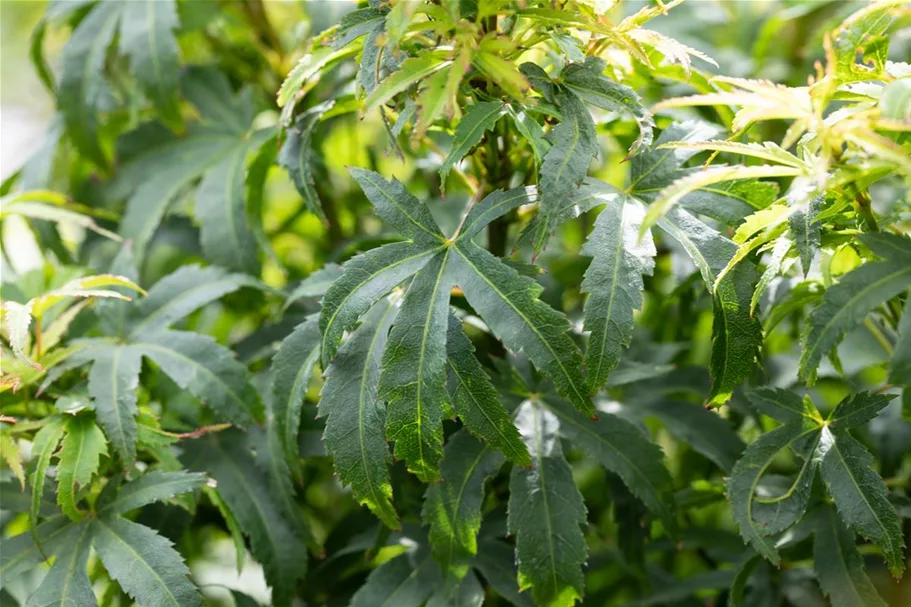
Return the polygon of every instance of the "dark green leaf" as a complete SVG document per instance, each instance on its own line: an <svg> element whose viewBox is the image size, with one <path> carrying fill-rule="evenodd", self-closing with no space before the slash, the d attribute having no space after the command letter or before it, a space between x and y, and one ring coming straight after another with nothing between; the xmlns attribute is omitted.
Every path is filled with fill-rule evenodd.
<svg viewBox="0 0 911 607"><path fill-rule="evenodd" d="M640 203L629 198L620 196L611 198L596 220L594 227L581 252L593 258L581 286L582 291L589 294L585 307L585 329L591 331L586 356L588 386L591 391L597 391L607 382L609 374L619 363L623 348L629 345L632 337L634 311L642 307L642 275L651 275L654 265L655 247L650 233L639 241L638 235L644 209Z"/></svg>
<svg viewBox="0 0 911 607"><path fill-rule="evenodd" d="M58 106L64 118L68 133L77 149L98 166L105 168L109 165L108 155L100 144L98 130L98 115L101 99L105 93L104 68L106 53L115 35L123 7L119 2L101 2L81 21L62 51L61 62L62 71L58 93Z"/></svg>
<svg viewBox="0 0 911 607"><path fill-rule="evenodd" d="M879 596L873 584L864 570L863 560L856 547L854 535L842 522L832 507L823 507L817 515L814 537L814 566L820 586L827 597L831 600L833 607L886 607L887 605Z"/></svg>
<svg viewBox="0 0 911 607"><path fill-rule="evenodd" d="M158 470L153 470L119 487L113 500L104 507L104 513L122 514L131 510L156 502L169 499L177 495L199 489L206 483L205 475L181 471L169 472Z"/></svg>
<svg viewBox="0 0 911 607"><path fill-rule="evenodd" d="M94 524L90 521L79 523L71 533L70 541L62 547L56 555L54 563L35 592L26 603L26 607L67 607L71 605L82 607L98 606L86 568L91 546Z"/></svg>
<svg viewBox="0 0 911 607"><path fill-rule="evenodd" d="M195 264L183 266L158 281L139 302L138 308L141 316L131 328L131 334L135 336L168 328L176 322L186 317L196 310L214 301L243 287L259 286L257 282L250 277L242 274L232 274L216 266L201 267Z"/></svg>
<svg viewBox="0 0 911 607"><path fill-rule="evenodd" d="M504 461L503 456L462 430L451 437L447 443L441 468L442 482L433 484L427 489L421 518L430 527L429 538L433 555L450 587L454 588L468 573L470 564L477 553L477 535L481 525L481 512L485 480L496 473Z"/></svg>
<svg viewBox="0 0 911 607"><path fill-rule="evenodd" d="M721 405L728 401L737 387L747 378L760 352L763 342L762 328L758 318L752 315L750 305L759 276L754 264L742 261L724 276L718 284L714 296L714 314L711 363L712 387L706 404Z"/></svg>
<svg viewBox="0 0 911 607"><path fill-rule="evenodd" d="M449 389L455 411L470 432L489 443L493 447L500 450L510 461L521 466L529 466L531 462L529 454L514 425L510 416L501 402L496 389L475 356L471 342L464 333L461 323L450 315L447 337L447 359L449 371Z"/></svg>
<svg viewBox="0 0 911 607"><path fill-rule="evenodd" d="M286 129L286 137L278 157L278 164L286 169L288 173L302 197L309 211L326 221L325 215L315 185L312 166L313 160L313 153L311 141L313 131L325 112L332 108L335 102L329 101L318 105L297 116L293 126Z"/></svg>
<svg viewBox="0 0 911 607"><path fill-rule="evenodd" d="M167 330L141 336L132 347L157 364L176 384L213 409L220 418L245 427L262 416L262 403L247 379L247 371L243 364L237 361L233 353L217 343L211 337L189 332Z"/></svg>
<svg viewBox="0 0 911 607"><path fill-rule="evenodd" d="M276 432L286 460L292 465L298 461L298 436L301 418L301 411L314 368L319 358L320 335L317 318L314 316L296 327L292 333L283 340L272 362L272 378L269 422Z"/></svg>
<svg viewBox="0 0 911 607"><path fill-rule="evenodd" d="M182 124L178 101L178 82L179 50L173 32L180 24L175 0L138 0L124 3L119 35L120 50L130 57L132 71L146 95L154 104L161 118L171 126L179 128Z"/></svg>
<svg viewBox="0 0 911 607"><path fill-rule="evenodd" d="M676 532L676 520L674 510L673 483L669 473L663 462L664 455L661 448L645 438L641 430L625 420L607 413L599 413L599 420L587 419L560 401L547 402L548 409L559 418L559 433L569 439L608 470L618 475L633 494L660 518L667 531L671 533Z"/></svg>
<svg viewBox="0 0 911 607"><path fill-rule="evenodd" d="M400 556L379 566L368 577L366 582L351 599L349 607L381 607L385 605L394 605L398 607L421 607L439 583L440 572L436 564L424 550L417 550Z"/></svg>
<svg viewBox="0 0 911 607"><path fill-rule="evenodd" d="M533 187L521 187L505 191L497 190L491 193L478 203L472 206L466 217L459 234L459 239L468 239L472 238L493 221L517 207L534 202L537 197L537 190Z"/></svg>
<svg viewBox="0 0 911 607"><path fill-rule="evenodd" d="M377 214L401 233L419 245L430 246L442 244L445 239L430 213L429 208L407 191L402 183L395 179L387 180L375 172L350 166L349 171L354 180L358 183L373 206Z"/></svg>
<svg viewBox="0 0 911 607"><path fill-rule="evenodd" d="M116 516L107 516L98 519L92 523L92 543L110 576L119 583L126 593L150 607L190 607L202 605L202 598L194 584L188 579L189 571L179 553L174 550L170 541L144 526Z"/></svg>
<svg viewBox="0 0 911 607"><path fill-rule="evenodd" d="M389 337L389 343L382 357L382 369L378 389L379 398L386 402L386 437L393 442L396 457L406 462L408 469L425 482L439 479L439 462L442 456L442 414L449 401L446 389L446 330L449 312L449 296L453 279L447 270L451 257L450 248L429 260L412 280Z"/></svg>
<svg viewBox="0 0 911 607"><path fill-rule="evenodd" d="M851 396L845 397L836 407L829 416L827 422L833 431L843 430L860 425L872 419L894 399L896 395L892 394L875 394L867 392L861 392Z"/></svg>
<svg viewBox="0 0 911 607"><path fill-rule="evenodd" d="M57 490L58 504L63 512L72 520L79 520L82 515L77 505L80 490L86 487L98 471L101 457L107 453L107 446L104 435L96 425L90 415L77 415L67 420L66 431L57 468Z"/></svg>
<svg viewBox="0 0 911 607"><path fill-rule="evenodd" d="M581 412L591 414L594 410L580 368L581 358L578 348L567 333L569 326L565 317L536 298L543 289L532 280L520 275L488 252L470 242L461 241L453 247L456 254L451 261L454 280L463 290L468 301L505 345L515 351L523 350L534 364L551 378L559 393L566 398Z"/></svg>
<svg viewBox="0 0 911 607"><path fill-rule="evenodd" d="M735 520L739 526L741 537L761 554L775 564L781 562L774 538L769 537L761 523L756 520L753 513L757 488L764 474L770 466L776 454L802 440L808 440L811 435L820 431L817 425L789 424L762 435L748 447L733 469L727 485L728 497L731 503Z"/></svg>
<svg viewBox="0 0 911 607"><path fill-rule="evenodd" d="M533 459L533 468L529 470L514 467L511 475L508 524L510 533L516 536L516 560L518 564L520 589L530 588L536 604L543 606L570 605L581 597L583 586L582 566L587 556L587 549L581 527L586 521L586 510L581 496L573 480L571 469L563 456L558 435L560 421L542 406L526 400L517 412L517 424Z"/></svg>
<svg viewBox="0 0 911 607"><path fill-rule="evenodd" d="M652 145L654 123L653 119L642 103L641 99L633 89L609 79L603 74L604 64L601 60L590 60L584 64L574 63L567 66L560 75L561 81L585 102L606 110L631 115L639 125L640 135L630 149L629 156L633 156L642 148L648 149Z"/></svg>
<svg viewBox="0 0 911 607"><path fill-rule="evenodd" d="M307 552L305 545L284 516L272 496L268 481L254 464L252 455L245 446L243 434L233 430L184 443L186 462L190 468L206 472L218 482L218 491L250 540L253 555L264 567L266 579L272 590L272 603L279 606L290 606L296 583L306 572Z"/></svg>
<svg viewBox="0 0 911 607"><path fill-rule="evenodd" d="M911 243L905 237L889 234L865 234L859 239L885 261L864 264L841 277L838 283L827 290L822 301L812 312L806 322L803 334L805 344L800 359L800 377L806 380L812 380L822 357L833 349L841 339L844 333L862 322L867 315L877 307L908 288L911 283Z"/></svg>
<svg viewBox="0 0 911 607"><path fill-rule="evenodd" d="M350 485L355 498L362 504L366 504L388 527L399 527L398 517L391 501L392 493L388 470L389 450L385 442L385 410L377 396L381 355L386 345L389 330L398 309L394 304L384 300L365 315L363 323L342 347L325 372L326 379L320 397L320 414L327 418L324 435L326 450L334 458L334 465L343 484Z"/></svg>
<svg viewBox="0 0 911 607"><path fill-rule="evenodd" d="M875 459L864 446L844 431L834 431L826 427L822 432L818 454L821 459L821 476L843 520L864 537L880 545L890 569L897 577L904 568L902 531L899 517L888 499L888 491L881 477L872 468Z"/></svg>
<svg viewBox="0 0 911 607"><path fill-rule="evenodd" d="M448 174L453 166L469 153L471 149L480 143L485 133L493 128L497 122L506 112L506 106L500 102L479 102L470 106L456 126L451 148L439 170L441 182L441 188L445 193L445 186Z"/></svg>
<svg viewBox="0 0 911 607"><path fill-rule="evenodd" d="M595 127L587 108L573 93L560 92L557 97L561 106L562 120L549 134L549 139L552 145L545 156L541 166L539 183L541 202L539 213L542 224L542 237L535 240L535 253L541 252L546 244L543 236L549 235L556 225L557 211L587 175L589 165L598 150Z"/></svg>
<svg viewBox="0 0 911 607"><path fill-rule="evenodd" d="M200 237L203 250L209 260L230 269L255 275L260 272L258 243L247 219L246 202L244 183L246 157L248 150L246 146L239 146L206 173L196 195L195 214L201 226Z"/></svg>
<svg viewBox="0 0 911 607"><path fill-rule="evenodd" d="M322 335L321 356L324 369L335 355L344 332L352 327L359 317L384 295L422 268L437 251L408 243L396 243L378 248L353 258L344 264L342 276L328 289L323 299L319 325Z"/></svg>

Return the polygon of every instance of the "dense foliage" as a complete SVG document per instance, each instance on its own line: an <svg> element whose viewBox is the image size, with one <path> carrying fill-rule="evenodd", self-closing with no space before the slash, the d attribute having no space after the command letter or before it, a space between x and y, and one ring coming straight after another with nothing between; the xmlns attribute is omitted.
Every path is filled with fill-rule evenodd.
<svg viewBox="0 0 911 607"><path fill-rule="evenodd" d="M379 606L560 605L909 605L905 570L911 498L911 313L904 313L911 277L911 64L911 8L903 1L790 3L662 2L616 6L616 0L373 0L361 5L165 0L52 0L32 39L33 62L60 110L40 151L2 185L3 269L0 604L37 606L254 604ZM45 59L45 37L67 33L58 61ZM210 575L226 545L238 572ZM268 593L254 583L260 565Z"/></svg>

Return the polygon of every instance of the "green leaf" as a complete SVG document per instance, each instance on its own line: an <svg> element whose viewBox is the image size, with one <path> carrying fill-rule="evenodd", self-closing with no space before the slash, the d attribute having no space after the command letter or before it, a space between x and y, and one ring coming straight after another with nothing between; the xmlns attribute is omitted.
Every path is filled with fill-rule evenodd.
<svg viewBox="0 0 911 607"><path fill-rule="evenodd" d="M854 395L846 397L839 402L828 418L827 423L833 431L843 430L860 425L876 417L878 413L888 405L896 396L895 394L877 394L866 392L861 392Z"/></svg>
<svg viewBox="0 0 911 607"><path fill-rule="evenodd" d="M589 296L585 304L585 329L591 332L586 354L588 388L593 392L598 390L606 383L609 374L619 363L623 348L631 343L635 310L642 307L643 275L651 275L654 267L655 246L650 234L638 241L638 229L645 212L643 206L635 200L620 196L612 198L598 216L593 229L581 252L592 257L592 262L586 272L581 288Z"/></svg>
<svg viewBox="0 0 911 607"><path fill-rule="evenodd" d="M386 12L371 7L350 11L342 17L338 28L335 33L335 37L332 41L332 47L337 50L345 46L354 40L368 33L377 27L384 25Z"/></svg>
<svg viewBox="0 0 911 607"><path fill-rule="evenodd" d="M88 379L88 392L93 401L98 422L102 427L112 446L122 460L125 468L130 468L136 457L136 444L138 436L136 417L137 411L137 391L142 363L140 351L128 345L106 345L90 350L93 362Z"/></svg>
<svg viewBox="0 0 911 607"><path fill-rule="evenodd" d="M0 538L0 585L6 586L15 579L21 579L21 575L46 560L46 554L55 554L61 546L72 545L73 536L77 526L71 523L67 517L62 515L57 515L47 520L36 528L33 533L23 533L10 538ZM37 536L37 544L34 536Z"/></svg>
<svg viewBox="0 0 911 607"><path fill-rule="evenodd" d="M384 352L378 390L379 398L386 402L386 438L394 443L394 451L397 458L405 461L409 470L426 483L439 479L439 462L442 456L442 414L449 401L446 386L446 330L449 312L449 296L453 278L447 271L451 255L449 248L430 259L412 280L389 337L389 343Z"/></svg>
<svg viewBox="0 0 911 607"><path fill-rule="evenodd" d="M631 147L627 157L633 156L642 148L648 149L652 145L654 122L651 116L644 106L640 97L632 88L618 83L603 75L604 65L603 61L591 59L584 64L574 63L567 66L560 75L561 81L583 101L599 108L632 116L639 126L640 136Z"/></svg>
<svg viewBox="0 0 911 607"><path fill-rule="evenodd" d="M531 587L536 606L570 606L581 597L583 586L582 566L587 556L587 549L581 527L586 521L586 510L581 496L572 477L572 470L563 456L558 433L560 424L557 418L543 407L527 400L519 408L516 419L523 438L532 455L534 464L531 470L514 467L510 479L510 493L508 507L508 529L516 538L516 560L518 564L520 590Z"/></svg>
<svg viewBox="0 0 911 607"><path fill-rule="evenodd" d="M349 607L374 607L386 605L395 605L395 607L421 607L439 584L440 573L436 564L424 550L417 550L402 555L384 563L371 572L366 582L352 597Z"/></svg>
<svg viewBox="0 0 911 607"><path fill-rule="evenodd" d="M185 66L181 74L181 86L184 96L198 109L207 132L218 132L232 135L235 143L244 143L254 117L255 109L249 89L236 93L226 74L213 66Z"/></svg>
<svg viewBox="0 0 911 607"><path fill-rule="evenodd" d="M881 477L873 470L874 458L866 448L845 431L839 431L824 427L817 454L821 459L821 476L843 520L864 537L881 546L886 560L893 575L898 576L904 568L902 528L900 520L888 498L888 490Z"/></svg>
<svg viewBox="0 0 911 607"><path fill-rule="evenodd" d="M398 517L391 500L392 492L387 465L390 458L388 447L385 442L385 410L377 396L381 355L385 348L389 330L398 309L393 303L384 300L366 314L362 324L342 347L325 373L326 378L320 397L320 415L327 418L323 439L328 453L332 456L335 468L343 484L351 486L354 497L362 504L366 504L389 528L399 527Z"/></svg>
<svg viewBox="0 0 911 607"><path fill-rule="evenodd" d="M833 507L824 507L817 514L814 535L814 566L820 586L834 607L888 607L879 596L875 587L864 570L863 559L857 549L854 534L841 522Z"/></svg>
<svg viewBox="0 0 911 607"><path fill-rule="evenodd" d="M53 564L38 588L26 603L26 607L43 607L76 605L80 607L98 606L86 569L93 535L94 523L89 520L76 525L71 534L71 541L62 547L57 554Z"/></svg>
<svg viewBox="0 0 911 607"><path fill-rule="evenodd" d="M895 345L890 363L889 382L906 385L911 384L911 313L903 313L898 328L898 340Z"/></svg>
<svg viewBox="0 0 911 607"><path fill-rule="evenodd" d="M121 51L130 57L132 71L146 95L153 103L162 120L173 128L181 128L182 122L178 101L178 82L179 50L173 31L180 26L175 0L138 0L123 4L123 17L120 24L119 43Z"/></svg>
<svg viewBox="0 0 911 607"><path fill-rule="evenodd" d="M317 318L313 317L299 325L282 342L272 362L272 377L270 411L270 425L275 427L285 458L291 465L299 460L298 436L301 418L301 410L313 372L314 366L319 358L320 335Z"/></svg>
<svg viewBox="0 0 911 607"><path fill-rule="evenodd" d="M87 486L99 469L101 456L106 455L107 447L104 435L89 415L77 415L68 420L57 467L57 490L58 504L63 512L72 520L82 519L82 514L77 505L79 498L79 491Z"/></svg>
<svg viewBox="0 0 911 607"><path fill-rule="evenodd" d="M473 565L495 591L514 605L521 607L534 607L528 592L520 593L517 584L517 574L514 551L511 545L497 539L487 539L479 542L478 552Z"/></svg>
<svg viewBox="0 0 911 607"><path fill-rule="evenodd" d="M336 264L330 262L311 274L297 285L288 296L283 306L284 311L293 303L303 298L316 297L324 295L328 289L342 274L342 267Z"/></svg>
<svg viewBox="0 0 911 607"><path fill-rule="evenodd" d="M66 424L64 417L55 416L36 434L33 441L32 452L36 460L35 468L29 480L32 490L29 513L30 531L34 533L38 526L38 520L41 509L47 471L52 457L63 437Z"/></svg>
<svg viewBox="0 0 911 607"><path fill-rule="evenodd" d="M540 124L533 119L524 109L517 108L512 105L508 105L506 109L516 128L531 146L536 162L539 166L550 147L550 143L546 138L544 131Z"/></svg>
<svg viewBox="0 0 911 607"><path fill-rule="evenodd" d="M297 499L290 465L297 465L295 471L300 476L299 456L289 465L278 432L274 424L269 424L264 432L258 428L251 429L248 441L255 454L255 460L258 468L266 473L273 499L295 534L299 537L318 554L323 550L322 546L311 536Z"/></svg>
<svg viewBox="0 0 911 607"><path fill-rule="evenodd" d="M559 420L559 433L569 439L608 470L618 475L629 489L631 493L658 516L669 533L676 532L676 521L674 509L673 483L670 474L663 462L664 455L660 447L649 441L637 427L623 419L607 413L599 413L599 419L595 421L585 418L560 401L548 401L546 406Z"/></svg>
<svg viewBox="0 0 911 607"><path fill-rule="evenodd" d="M93 532L92 543L108 573L131 597L151 607L190 607L202 605L202 598L194 584L188 578L189 570L178 552L174 550L171 542L147 527L116 516L104 516L92 522Z"/></svg>
<svg viewBox="0 0 911 607"><path fill-rule="evenodd" d="M480 51L473 55L472 64L510 96L521 101L530 87L529 83L513 61L507 60L494 53L483 50L483 42Z"/></svg>
<svg viewBox="0 0 911 607"><path fill-rule="evenodd" d="M121 236L132 241L138 259L142 259L146 249L161 221L169 204L187 187L197 179L210 167L217 164L235 146L235 138L219 133L195 134L192 129L187 137L159 147L139 156L129 164L119 169L115 184L124 184L131 192L119 230Z"/></svg>
<svg viewBox="0 0 911 607"><path fill-rule="evenodd" d="M452 65L453 61L444 59L439 53L429 52L419 57L410 57L401 64L400 69L392 74L380 83L365 99L361 112L362 116L376 109L394 97L419 81L435 73Z"/></svg>
<svg viewBox="0 0 911 607"><path fill-rule="evenodd" d="M747 393L750 403L760 412L786 424L791 423L801 423L806 419L817 423L821 422L818 412L802 398L792 391L768 386L761 386Z"/></svg>
<svg viewBox="0 0 911 607"><path fill-rule="evenodd" d="M286 137L278 156L278 164L286 169L294 184L304 201L309 211L325 222L326 218L315 185L313 173L313 151L311 142L313 131L322 118L323 114L334 106L334 99L311 108L297 116L293 126L286 129Z"/></svg>
<svg viewBox="0 0 911 607"><path fill-rule="evenodd" d="M769 537L762 523L756 520L754 513L757 489L765 472L771 465L775 456L781 451L802 441L809 440L812 435L819 432L819 426L815 424L787 424L762 435L747 448L733 469L727 484L728 499L731 503L733 515L744 541L750 544L763 556L777 565L781 560L773 538Z"/></svg>
<svg viewBox="0 0 911 607"><path fill-rule="evenodd" d="M718 282L713 300L714 312L711 365L712 387L707 399L707 404L715 406L721 405L728 401L736 388L746 379L760 353L763 342L762 328L758 319L751 314L750 303L759 276L755 266L750 263L739 263Z"/></svg>
<svg viewBox="0 0 911 607"><path fill-rule="evenodd" d="M158 365L176 384L213 409L220 418L240 426L247 426L262 417L262 404L256 392L248 382L246 367L235 359L234 353L215 342L211 337L189 332L166 330L143 336L133 343L133 347Z"/></svg>
<svg viewBox="0 0 911 607"><path fill-rule="evenodd" d="M290 606L295 592L296 582L306 574L307 552L306 547L273 499L269 484L254 463L252 453L246 448L243 433L231 430L183 444L186 464L192 469L207 472L218 483L218 491L249 538L253 555L264 567L266 580L272 589L272 604L279 606Z"/></svg>
<svg viewBox="0 0 911 607"><path fill-rule="evenodd" d="M800 360L800 378L809 381L813 380L821 358L835 347L845 332L860 324L868 314L878 306L904 291L911 283L911 243L905 237L889 234L865 234L859 237L877 255L885 260L880 262L866 263L842 276L837 284L827 289L821 303L812 311L807 319L803 333L804 346Z"/></svg>
<svg viewBox="0 0 911 607"><path fill-rule="evenodd" d="M61 74L58 92L58 107L64 118L68 134L79 151L101 168L107 168L109 162L108 155L99 143L98 124L98 114L106 86L104 79L104 68L106 53L114 38L123 7L119 2L102 2L97 4L79 24L63 49L61 57Z"/></svg>
<svg viewBox="0 0 911 607"><path fill-rule="evenodd" d="M244 185L245 163L248 150L246 146L239 146L206 173L196 195L195 214L201 225L200 238L203 251L209 260L230 269L255 275L260 272L258 243L247 219L246 202Z"/></svg>
<svg viewBox="0 0 911 607"><path fill-rule="evenodd" d="M459 234L459 239L470 239L479 234L488 225L497 218L501 217L513 209L523 205L530 204L537 199L537 189L531 186L510 189L505 191L497 190L491 193L479 202L473 205L468 212Z"/></svg>
<svg viewBox="0 0 911 607"><path fill-rule="evenodd" d="M119 487L113 500L105 505L102 512L108 514L121 514L152 503L169 499L177 495L197 490L205 484L206 480L205 475L180 471L169 472L161 470L153 470Z"/></svg>
<svg viewBox="0 0 911 607"><path fill-rule="evenodd" d="M470 564L478 551L477 536L481 526L481 510L486 479L496 474L504 461L503 456L463 430L450 437L446 446L441 472L442 482L431 485L426 491L421 520L430 527L429 538L433 555L452 589L468 574Z"/></svg>
<svg viewBox="0 0 911 607"><path fill-rule="evenodd" d="M342 276L327 290L323 298L319 325L322 335L321 354L324 369L335 355L344 332L350 329L365 312L384 295L422 268L438 250L426 248L409 243L394 243L367 252L351 259L344 264Z"/></svg>
<svg viewBox="0 0 911 607"><path fill-rule="evenodd" d="M473 345L464 332L461 323L454 317L450 315L447 336L447 360L449 372L449 390L455 411L470 432L504 454L507 459L520 466L531 466L530 456L509 414L501 402L496 389L475 356Z"/></svg>
<svg viewBox="0 0 911 607"><path fill-rule="evenodd" d="M259 287L258 283L248 275L229 273L217 266L200 267L198 263L182 266L156 283L139 303L138 308L141 317L131 326L131 335L135 337L165 329L204 306L244 287Z"/></svg>
<svg viewBox="0 0 911 607"><path fill-rule="evenodd" d="M854 13L835 30L831 43L834 50L835 58L834 72L839 84L859 81L878 80L885 66L885 60L888 53L888 41L882 57L875 52L889 28L903 3L899 0L887 0L866 7ZM857 64L858 53L864 63Z"/></svg>
<svg viewBox="0 0 911 607"><path fill-rule="evenodd" d="M580 370L581 358L578 348L568 334L569 324L565 317L537 299L543 288L532 280L519 274L485 250L461 239L453 248L456 254L452 256L451 268L455 282L462 288L469 303L477 311L497 337L509 348L515 351L523 350L536 367L550 377L559 393L566 398L579 410L587 414L593 414L594 410Z"/></svg>
<svg viewBox="0 0 911 607"><path fill-rule="evenodd" d="M439 170L441 182L441 188L445 193L445 185L450 169L469 153L471 149L478 145L482 140L486 132L492 129L498 121L506 112L506 106L500 102L478 102L468 107L464 115L456 126L451 148Z"/></svg>
<svg viewBox="0 0 911 607"><path fill-rule="evenodd" d="M803 173L803 169L778 165L743 166L739 165L731 166L718 165L710 167L698 172L692 173L678 179L663 189L651 204L640 229L640 234L643 234L663 217L678 203L686 196L702 188L727 181L769 177L779 177L798 176Z"/></svg>
<svg viewBox="0 0 911 607"><path fill-rule="evenodd" d="M376 172L349 166L349 172L371 202L377 214L401 233L419 245L430 246L442 244L445 238L431 215L428 207L407 191L403 184L396 179L387 180Z"/></svg>
<svg viewBox="0 0 911 607"><path fill-rule="evenodd" d="M562 114L562 121L550 131L548 138L552 145L546 154L540 168L539 186L541 199L539 212L544 231L542 235L549 235L555 227L557 209L563 205L566 199L579 185L587 175L589 165L599 148L596 137L595 127L587 108L574 93L560 91L557 95ZM539 253L547 242L540 238L534 242L535 253Z"/></svg>
<svg viewBox="0 0 911 607"><path fill-rule="evenodd" d="M804 276L808 274L812 262L821 242L821 223L815 220L819 213L821 206L824 201L824 195L819 195L812 198L791 213L789 220L789 228L800 258Z"/></svg>
<svg viewBox="0 0 911 607"><path fill-rule="evenodd" d="M426 607L482 607L485 599L485 590L481 585L477 577L473 572L469 571L465 578L453 589L448 589L444 588L436 592L426 603Z"/></svg>
<svg viewBox="0 0 911 607"><path fill-rule="evenodd" d="M379 44L380 38L384 32L384 23L382 19L373 24L367 32L367 36L363 43L363 47L357 74L357 84L365 94L370 94L378 86L381 79L382 62L384 51L383 45ZM439 73L435 76L430 79L438 77Z"/></svg>

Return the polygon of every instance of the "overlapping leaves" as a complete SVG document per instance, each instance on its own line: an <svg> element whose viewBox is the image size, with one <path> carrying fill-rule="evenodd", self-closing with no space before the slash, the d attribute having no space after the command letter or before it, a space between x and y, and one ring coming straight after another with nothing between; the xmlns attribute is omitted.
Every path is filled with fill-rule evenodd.
<svg viewBox="0 0 911 607"><path fill-rule="evenodd" d="M386 402L386 436L394 442L395 452L422 481L437 479L442 452L442 416L452 403L447 388L447 352L450 291L457 284L490 328L511 349L524 350L532 361L551 378L561 393L581 411L593 411L581 373L579 351L567 333L567 320L537 299L540 287L470 241L491 220L534 198L534 190L526 188L495 192L469 209L456 235L445 238L425 207L397 181L388 181L375 173L359 169L350 170L374 206L377 214L411 240L375 249L346 263L341 276L325 294L320 320L323 364L328 365L335 357L342 334L379 299L412 275L381 358L381 371L376 385L377 397ZM502 422L490 423L481 418L501 417L501 405L484 390L484 374L469 364L464 356L449 359L458 385L473 398L459 397L457 412L470 430L510 455L523 453L515 443L515 431L505 434ZM330 365L323 399L334 399L333 369ZM333 412L330 408L326 436L333 432ZM483 417L471 414L474 407L487 412ZM365 359L362 374L370 370Z"/></svg>
<svg viewBox="0 0 911 607"><path fill-rule="evenodd" d="M813 481L818 470L841 519L855 531L880 546L891 571L897 575L904 569L902 532L898 516L888 497L888 491L882 479L872 468L873 457L862 444L850 435L849 429L869 421L892 400L893 396L862 393L844 398L824 420L808 398L801 398L792 392L774 388L760 388L751 394L751 401L757 410L782 422L781 426L763 435L748 447L732 472L728 485L728 494L741 534L761 555L775 563L780 562L776 536L801 520L809 505ZM761 485L775 458L782 450L791 450L799 459L796 473L782 492Z"/></svg>

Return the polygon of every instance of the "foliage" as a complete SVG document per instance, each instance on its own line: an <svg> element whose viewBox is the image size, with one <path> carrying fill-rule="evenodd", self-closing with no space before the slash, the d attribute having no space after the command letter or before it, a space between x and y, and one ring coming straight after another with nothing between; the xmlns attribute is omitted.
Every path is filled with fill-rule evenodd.
<svg viewBox="0 0 911 607"><path fill-rule="evenodd" d="M757 3L661 3L627 6L611 1L369 1L344 14L292 3L86 0L51 3L33 35L32 60L60 110L40 151L3 184L3 333L0 594L3 604L150 605L423 605L840 605L905 604L911 437L911 315L904 313L911 280L908 191L911 184L911 109L908 37L890 35L911 22L906 2L774 4L753 36L752 67L723 70L698 46L725 56L742 51L717 24L695 33L682 26L713 10L731 26L755 26ZM242 577L205 578L228 544ZM44 57L45 36L70 30L55 71ZM259 563L268 594L245 585ZM24 238L35 244L37 264L16 245ZM803 33L776 44L777 30Z"/></svg>

